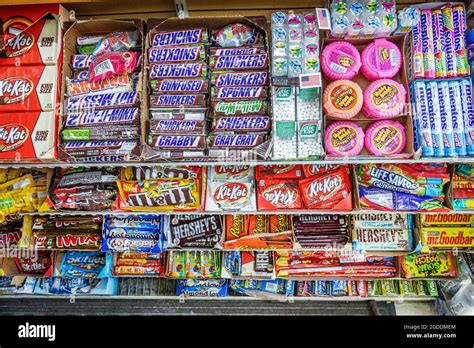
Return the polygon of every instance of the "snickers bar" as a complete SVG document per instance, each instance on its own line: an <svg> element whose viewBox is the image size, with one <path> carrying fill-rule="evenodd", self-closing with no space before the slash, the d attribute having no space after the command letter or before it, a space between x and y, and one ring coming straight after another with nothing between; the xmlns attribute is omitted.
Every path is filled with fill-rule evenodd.
<svg viewBox="0 0 474 348"><path fill-rule="evenodd" d="M204 44L199 46L181 46L169 47L151 48L149 51L149 55L148 57L149 63L164 63L185 62L204 61L206 57L206 53Z"/></svg>
<svg viewBox="0 0 474 348"><path fill-rule="evenodd" d="M206 116L206 110L204 109L178 110L180 109L161 109L156 110L151 110L150 113L151 119L175 120L189 120L204 121Z"/></svg>
<svg viewBox="0 0 474 348"><path fill-rule="evenodd" d="M164 149L201 149L205 148L205 137L197 135L155 135L149 134L148 138L148 142L150 146L159 148Z"/></svg>
<svg viewBox="0 0 474 348"><path fill-rule="evenodd" d="M267 54L255 54L253 55L234 55L224 56L210 57L209 62L210 67L214 70L226 70L261 69L266 69L268 66L268 58Z"/></svg>
<svg viewBox="0 0 474 348"><path fill-rule="evenodd" d="M171 133L176 133L199 134L205 134L205 121L189 120L166 120L150 119L150 133L154 134Z"/></svg>
<svg viewBox="0 0 474 348"><path fill-rule="evenodd" d="M68 111L85 110L118 107L131 107L136 105L138 101L138 96L137 92L120 92L122 93L117 93L97 94L88 96L84 96L72 97L68 98L66 108Z"/></svg>
<svg viewBox="0 0 474 348"><path fill-rule="evenodd" d="M159 79L161 80L155 79L157 80L150 80L150 88L152 93L154 94L174 92L182 93L186 92L195 93L208 93L208 81L204 79Z"/></svg>
<svg viewBox="0 0 474 348"><path fill-rule="evenodd" d="M85 55L77 54L72 56L72 68L75 69L82 69L89 68L91 61L91 55Z"/></svg>
<svg viewBox="0 0 474 348"><path fill-rule="evenodd" d="M63 141L78 141L101 140L114 140L118 139L125 140L131 140L140 138L140 131L138 126L122 125L108 125L110 126L94 127L88 128L84 127L74 128L69 128L63 129L61 133Z"/></svg>
<svg viewBox="0 0 474 348"><path fill-rule="evenodd" d="M264 142L264 136L256 134L251 135L241 134L235 134L231 135L223 134L219 134L208 137L208 146L214 148L252 148Z"/></svg>
<svg viewBox="0 0 474 348"><path fill-rule="evenodd" d="M207 76L208 68L207 64L203 63L172 64L167 63L163 64L153 64L150 66L149 79L170 78L188 78L205 77Z"/></svg>
<svg viewBox="0 0 474 348"><path fill-rule="evenodd" d="M269 105L267 101L261 100L251 100L249 101L241 101L227 102L221 101L215 102L211 102L210 106L214 117L219 116L242 115L267 115L269 112Z"/></svg>
<svg viewBox="0 0 474 348"><path fill-rule="evenodd" d="M72 112L67 115L65 123L65 127L82 127L121 124L139 124L140 121L139 116L139 108L121 108L119 109L111 109L82 112Z"/></svg>
<svg viewBox="0 0 474 348"><path fill-rule="evenodd" d="M64 144L64 149L69 155L74 156L90 156L113 155L123 155L130 154L139 144L135 141L110 140L112 141L78 141L68 142Z"/></svg>
<svg viewBox="0 0 474 348"><path fill-rule="evenodd" d="M199 28L197 29L183 30L163 32L159 32L152 35L151 44L152 47L172 46L181 45L187 45L194 44L205 43L209 42L209 37L208 32L206 28Z"/></svg>
<svg viewBox="0 0 474 348"><path fill-rule="evenodd" d="M67 162L82 163L101 163L118 162L122 162L129 161L131 158L130 154L125 154L127 155L102 155L94 156L82 157L72 158L66 159Z"/></svg>
<svg viewBox="0 0 474 348"><path fill-rule="evenodd" d="M201 157L205 156L205 150L178 150L174 149L170 150L161 150L157 149L159 150L155 150L155 152L158 157L167 158L187 158L190 160L198 158L196 157Z"/></svg>
<svg viewBox="0 0 474 348"><path fill-rule="evenodd" d="M249 46L247 47L228 48L216 47L211 47L210 50L210 55L213 56L217 56L240 55L246 55L263 54L267 53L264 46Z"/></svg>
<svg viewBox="0 0 474 348"><path fill-rule="evenodd" d="M268 79L268 71L257 71L235 72L227 72L220 71L216 72L211 72L211 82L214 86L218 87L237 86L262 86L267 85Z"/></svg>
<svg viewBox="0 0 474 348"><path fill-rule="evenodd" d="M157 108L175 106L175 107L196 108L205 108L207 104L207 99L205 95L199 94L188 94L184 95L172 94L164 94L160 95L154 95L150 96L150 108Z"/></svg>
<svg viewBox="0 0 474 348"><path fill-rule="evenodd" d="M211 87L211 100L238 100L261 99L266 99L268 96L268 88L259 86L241 86L237 87Z"/></svg>
<svg viewBox="0 0 474 348"><path fill-rule="evenodd" d="M217 132L222 131L262 131L262 132L270 130L271 120L269 116L260 116L224 116L218 117L213 120L212 129Z"/></svg>

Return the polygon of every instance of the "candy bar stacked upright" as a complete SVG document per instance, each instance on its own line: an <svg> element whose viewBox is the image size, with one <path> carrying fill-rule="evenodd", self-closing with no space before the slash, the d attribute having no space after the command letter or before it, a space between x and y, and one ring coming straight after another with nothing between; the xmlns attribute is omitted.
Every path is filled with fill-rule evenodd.
<svg viewBox="0 0 474 348"><path fill-rule="evenodd" d="M150 47L147 53L149 68L149 124L147 141L154 151L154 155L167 158L193 158L205 156L205 136L207 131L206 120L208 93L208 67L207 62L209 38L206 27L174 31L158 31L150 36Z"/></svg>
<svg viewBox="0 0 474 348"><path fill-rule="evenodd" d="M118 162L138 159L140 140L140 120L139 95L137 91L140 89L139 74L141 63L141 33L137 31L115 32L90 36L77 36L77 54L73 55L71 63L72 71L72 76L66 78L66 95L64 123L61 134L65 159L69 161L86 162Z"/></svg>
<svg viewBox="0 0 474 348"><path fill-rule="evenodd" d="M266 157L266 149L262 145L267 139L271 126L271 120L268 107L268 57L264 32L236 22L214 32L209 62L211 73L211 104L212 132L208 138L209 157L230 156L246 156L251 154L260 157Z"/></svg>

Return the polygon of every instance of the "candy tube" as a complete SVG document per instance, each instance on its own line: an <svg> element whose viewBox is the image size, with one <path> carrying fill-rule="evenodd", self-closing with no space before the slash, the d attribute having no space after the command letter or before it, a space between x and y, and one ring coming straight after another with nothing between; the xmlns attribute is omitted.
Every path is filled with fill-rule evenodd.
<svg viewBox="0 0 474 348"><path fill-rule="evenodd" d="M444 156L448 157L452 157L456 154L454 141L453 130L453 123L451 113L451 107L449 99L449 87L447 82L443 81L437 83L439 107L442 133L444 149Z"/></svg>
<svg viewBox="0 0 474 348"><path fill-rule="evenodd" d="M434 152L434 157L444 157L444 148L442 138L442 128L439 108L438 93L437 86L436 82L427 82L426 85L426 90L427 94L429 118L431 130L432 141Z"/></svg>
<svg viewBox="0 0 474 348"><path fill-rule="evenodd" d="M436 76L433 42L432 14L431 10L423 10L420 17L421 29L421 35L423 56L424 76L426 78L435 78Z"/></svg>
<svg viewBox="0 0 474 348"><path fill-rule="evenodd" d="M413 91L415 111L414 120L415 127L418 131L414 133L420 138L419 144L422 149L422 155L426 157L432 157L434 154L434 152L431 135L431 129L429 121L428 104L426 96L426 87L424 83L420 81L415 81L412 85L412 91Z"/></svg>
<svg viewBox="0 0 474 348"><path fill-rule="evenodd" d="M423 50L421 36L421 23L422 22L418 21L417 25L413 26L412 31L412 40L413 62L413 73L415 78L424 78L425 74L424 75L423 56Z"/></svg>
<svg viewBox="0 0 474 348"><path fill-rule="evenodd" d="M463 108L464 124L464 130L466 142L466 149L468 155L474 155L474 112L472 104L472 89L471 85L470 80L464 79L460 81L460 90Z"/></svg>
<svg viewBox="0 0 474 348"><path fill-rule="evenodd" d="M449 97L451 109L451 113L453 126L453 132L456 154L459 156L466 156L466 144L464 130L464 120L463 120L460 90L459 91L458 81L448 81L449 89Z"/></svg>
<svg viewBox="0 0 474 348"><path fill-rule="evenodd" d="M436 78L443 78L447 77L446 57L446 53L444 50L445 46L444 29L443 16L441 10L434 10L432 13L433 40L433 43L435 62Z"/></svg>
<svg viewBox="0 0 474 348"><path fill-rule="evenodd" d="M444 29L445 43L445 47L447 67L447 77L457 77L457 68L454 47L454 42L455 38L454 31L453 15L452 8L448 6L444 6L442 10Z"/></svg>
<svg viewBox="0 0 474 348"><path fill-rule="evenodd" d="M465 76L469 74L469 66L467 57L467 53L465 39L465 15L463 6L454 6L452 10L452 19L454 24L454 50L456 66L457 76Z"/></svg>

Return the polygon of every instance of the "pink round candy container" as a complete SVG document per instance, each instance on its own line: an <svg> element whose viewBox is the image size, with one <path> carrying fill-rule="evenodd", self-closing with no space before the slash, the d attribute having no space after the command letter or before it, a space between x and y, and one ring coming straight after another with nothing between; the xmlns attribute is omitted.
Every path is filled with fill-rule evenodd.
<svg viewBox="0 0 474 348"><path fill-rule="evenodd" d="M343 157L346 156L356 156L362 151L364 144L364 133L361 127L359 127L356 123L348 121L337 121L328 126L325 133L325 143L326 149L329 154Z"/></svg>
<svg viewBox="0 0 474 348"><path fill-rule="evenodd" d="M372 154L378 156L384 156L398 154L404 150L406 142L406 136L404 127L399 121L381 120L372 124L367 128L365 138L365 148Z"/></svg>
<svg viewBox="0 0 474 348"><path fill-rule="evenodd" d="M359 52L355 46L347 42L338 41L328 44L323 50L321 58L321 68L326 77L330 80L336 80L345 79L350 80L357 75L361 66L361 60Z"/></svg>
<svg viewBox="0 0 474 348"><path fill-rule="evenodd" d="M334 117L347 119L356 116L362 108L363 104L363 92L359 85L349 80L338 80L330 83L325 89L323 93L323 108L327 115Z"/></svg>
<svg viewBox="0 0 474 348"><path fill-rule="evenodd" d="M400 115L403 111L406 101L406 89L399 83L390 79L383 79L372 82L364 92L364 100L363 111L366 116L370 118L388 118Z"/></svg>
<svg viewBox="0 0 474 348"><path fill-rule="evenodd" d="M391 78L395 76L400 70L402 63L402 57L399 48L393 43L385 39L377 39L362 50L361 60L362 66L361 71L366 78L371 81L374 81L378 79Z"/></svg>

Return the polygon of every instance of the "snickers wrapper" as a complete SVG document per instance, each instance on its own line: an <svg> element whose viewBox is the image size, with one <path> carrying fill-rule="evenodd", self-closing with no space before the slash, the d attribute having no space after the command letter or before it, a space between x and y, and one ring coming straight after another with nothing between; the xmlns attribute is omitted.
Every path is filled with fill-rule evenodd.
<svg viewBox="0 0 474 348"><path fill-rule="evenodd" d="M164 31L155 33L151 35L151 47L175 46L186 45L191 45L209 42L209 34L207 28L197 28L195 29L188 29L173 31Z"/></svg>
<svg viewBox="0 0 474 348"><path fill-rule="evenodd" d="M208 93L208 81L204 79L170 79L162 79L150 80L150 89L153 94L168 93Z"/></svg>
<svg viewBox="0 0 474 348"><path fill-rule="evenodd" d="M113 109L99 110L80 112L72 112L67 114L65 122L65 127L92 127L99 126L125 124L134 125L138 125L140 122L139 108L133 107L135 108L125 108Z"/></svg>
<svg viewBox="0 0 474 348"><path fill-rule="evenodd" d="M218 135L213 135L208 138L208 148L225 148L246 149L253 148L263 143L265 139L264 135L256 134L235 134L231 135L225 134L216 134Z"/></svg>
<svg viewBox="0 0 474 348"><path fill-rule="evenodd" d="M244 71L242 72L226 71L211 72L211 83L216 87L241 86L264 86L268 84L268 79L269 75L268 71Z"/></svg>
<svg viewBox="0 0 474 348"><path fill-rule="evenodd" d="M138 96L137 92L124 92L122 93L114 93L98 94L86 96L82 96L72 97L68 98L66 108L69 111L87 110L88 111L96 109L118 108L123 107L129 107L136 106L138 102Z"/></svg>
<svg viewBox="0 0 474 348"><path fill-rule="evenodd" d="M183 149L204 149L206 144L205 140L205 136L195 135L152 135L150 134L148 138L148 142L150 146L155 147L161 149L174 149L178 150Z"/></svg>
<svg viewBox="0 0 474 348"><path fill-rule="evenodd" d="M195 108L205 108L207 104L207 99L205 95L201 94L164 94L160 95L154 95L150 96L150 108L167 108L172 107Z"/></svg>
<svg viewBox="0 0 474 348"><path fill-rule="evenodd" d="M213 56L218 56L241 55L249 55L262 54L266 53L265 47L262 45L254 45L256 46L232 47L228 48L218 47L211 47L210 50L210 55Z"/></svg>
<svg viewBox="0 0 474 348"><path fill-rule="evenodd" d="M266 69L268 66L268 56L265 52L265 54L238 55L218 56L211 56L209 60L209 65L212 70L251 70Z"/></svg>
<svg viewBox="0 0 474 348"><path fill-rule="evenodd" d="M148 59L149 63L174 63L187 62L204 61L206 57L206 49L204 45L197 45L195 46L182 46L166 47L152 48L149 50Z"/></svg>
<svg viewBox="0 0 474 348"><path fill-rule="evenodd" d="M212 125L212 129L217 132L246 132L250 131L263 132L269 131L271 126L271 120L270 116L262 116L256 115L254 116L224 116L216 117L213 121Z"/></svg>
<svg viewBox="0 0 474 348"><path fill-rule="evenodd" d="M72 56L72 60L71 64L73 69L85 69L90 67L90 64L92 60L91 58L92 56L91 55L77 54Z"/></svg>
<svg viewBox="0 0 474 348"><path fill-rule="evenodd" d="M138 146L138 141L131 141L113 140L111 141L76 141L68 142L63 144L64 151L71 156L78 157L94 156L109 155L126 155L132 153Z"/></svg>
<svg viewBox="0 0 474 348"><path fill-rule="evenodd" d="M206 130L206 121L188 120L164 120L150 119L150 133L153 134L164 134L162 133L179 134L183 133L190 134L200 134L204 135Z"/></svg>
<svg viewBox="0 0 474 348"><path fill-rule="evenodd" d="M211 100L231 101L236 100L244 100L263 99L267 99L268 95L268 88L260 86L238 86L240 87L232 86L227 87L211 87Z"/></svg>
<svg viewBox="0 0 474 348"><path fill-rule="evenodd" d="M191 79L195 78L206 77L208 72L208 68L207 64L203 63L182 63L178 64L172 63L165 63L161 64L154 64L150 65L149 79L175 78L184 78Z"/></svg>

